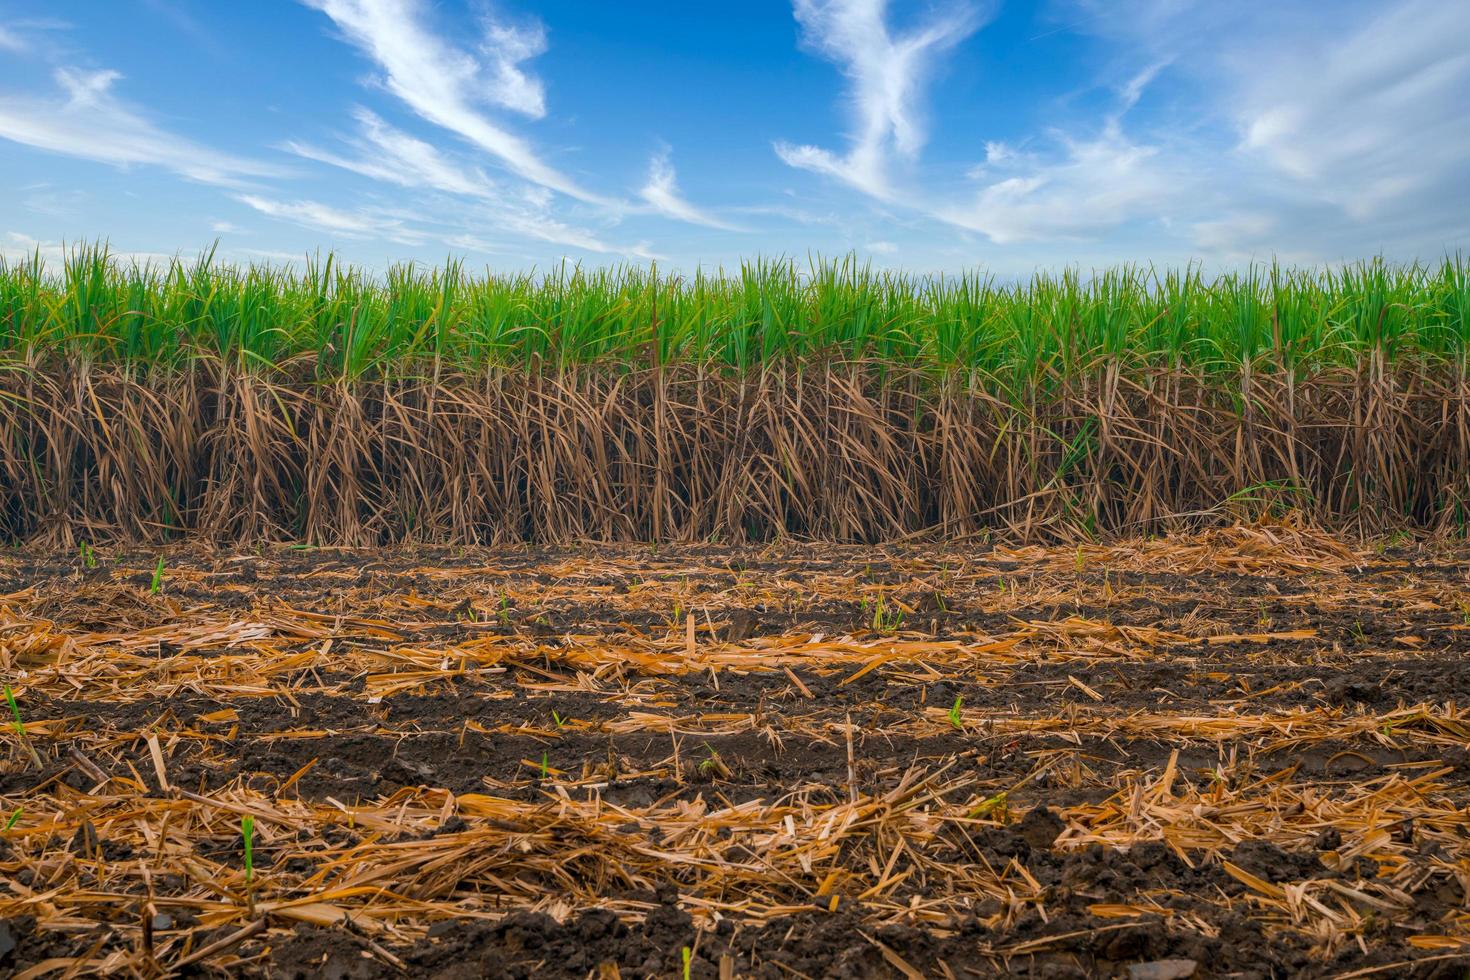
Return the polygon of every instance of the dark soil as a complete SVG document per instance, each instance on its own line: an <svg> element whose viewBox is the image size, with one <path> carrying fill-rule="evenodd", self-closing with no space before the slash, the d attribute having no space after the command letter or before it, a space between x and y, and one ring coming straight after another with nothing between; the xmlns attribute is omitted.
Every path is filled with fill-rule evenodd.
<svg viewBox="0 0 1470 980"><path fill-rule="evenodd" d="M67 750L79 747L111 777L135 772L154 796L148 733L162 733L169 782L205 799L239 795L350 806L432 789L538 805L565 791L629 811L629 834L659 844L661 829L637 814L655 805L772 803L797 792L812 807L891 792L911 770L962 776L1005 804L995 815L946 825L887 903L816 898L767 918L707 914L712 897L699 873L671 864L655 891L608 888L599 907L576 898L555 918L512 895L460 918L404 919L401 939L379 941L360 929L282 921L189 971L287 977L678 977L687 947L692 977L1037 976L1321 977L1381 966L1381 976L1463 976L1470 948L1413 946L1414 935L1455 935L1466 909L1461 877L1449 871L1470 854L1445 821L1470 803L1470 756L1450 728L1396 709L1470 702L1463 556L1449 549L1365 552L1354 568L1231 570L1228 561L1174 575L1139 561L1068 568L1066 548L1029 559L985 551L707 548L557 552L477 551L169 553L164 588L150 591L155 555L105 555L99 568L51 554L0 560L0 650L45 627L157 679L123 684L78 651L73 681L13 676L45 757L39 770L15 746L0 764L0 803L30 824L48 807L78 806L95 781ZM1213 779L1242 793L1262 781L1336 801L1380 780L1437 771L1437 817L1392 824L1391 858L1335 859L1369 829L1350 824L1297 830L1292 799L1259 790L1252 805L1281 808L1284 831L1196 849L1171 846L1157 825L1124 847L1084 842L1076 832L1127 785L1151 785L1168 768L1203 798ZM59 928L29 899L73 873L47 858L88 841L0 838L0 973L18 973L43 961L142 948L136 903L80 905ZM1411 900L1391 913L1361 905L1329 937L1283 914L1240 874L1278 887L1312 883L1362 892L1378 881ZM1297 713L1334 727L1324 736L1188 735L1119 725L1131 716L1231 719ZM951 644L884 662L854 678L863 660L767 663L774 644L813 635L874 650L905 643ZM992 894L947 894L940 866L1020 870L1040 887L1040 899L1003 907ZM642 650L678 656L693 614L698 649L745 648L749 661L680 673L639 665ZM261 844L256 867L305 883L331 862L304 839L296 846ZM1169 634L1167 640L1045 631L1073 619ZM94 844L118 863L144 858L145 842L102 835ZM182 878L172 885L160 866L150 885L157 901L210 894ZM957 658L953 650L1015 634L1042 623L1011 651ZM489 649L511 650L485 669L433 671ZM229 861L238 840L199 840L195 854ZM368 839L365 829L333 824L329 840L340 848ZM378 695L398 674L432 665L422 682ZM281 669L222 665L248 654L294 663ZM242 920L197 931L194 950L238 928ZM588 665L586 651L627 649L628 659ZM1069 719L1043 731L1014 730L1018 721ZM1242 635L1213 645L1194 638Z"/></svg>

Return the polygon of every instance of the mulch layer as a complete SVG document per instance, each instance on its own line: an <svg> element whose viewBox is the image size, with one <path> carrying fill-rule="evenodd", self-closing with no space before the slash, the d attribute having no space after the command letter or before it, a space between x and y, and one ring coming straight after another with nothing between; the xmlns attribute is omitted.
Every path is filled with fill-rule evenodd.
<svg viewBox="0 0 1470 980"><path fill-rule="evenodd" d="M1462 543L1350 542L1289 525L1252 525L1172 538L1065 547L591 547L566 549L216 550L11 552L0 558L0 669L20 719L0 737L0 975L37 976L504 977L1119 977L1464 976L1470 958L1470 547Z"/></svg>

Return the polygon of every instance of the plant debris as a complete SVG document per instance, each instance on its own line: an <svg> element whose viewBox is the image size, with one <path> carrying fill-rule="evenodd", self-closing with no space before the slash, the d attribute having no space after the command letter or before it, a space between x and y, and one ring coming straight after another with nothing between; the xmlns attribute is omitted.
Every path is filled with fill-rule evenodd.
<svg viewBox="0 0 1470 980"><path fill-rule="evenodd" d="M0 834L0 970L16 976L158 976L184 968L234 974L637 976L991 976L1441 975L1470 966L1470 699L1467 553L1461 543L1354 543L1292 524L1255 524L1178 537L1052 548L872 546L262 549L15 551L0 558L0 668L24 723L0 750L0 814L17 814Z"/></svg>

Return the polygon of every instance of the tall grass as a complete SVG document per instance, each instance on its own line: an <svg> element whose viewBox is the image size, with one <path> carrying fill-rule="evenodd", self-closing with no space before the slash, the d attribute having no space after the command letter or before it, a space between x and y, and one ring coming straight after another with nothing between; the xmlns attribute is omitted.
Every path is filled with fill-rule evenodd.
<svg viewBox="0 0 1470 980"><path fill-rule="evenodd" d="M542 274L473 274L456 260L433 269L403 264L377 277L326 256L296 267L229 265L207 251L196 260L134 265L95 245L76 248L54 269L35 257L0 267L0 540L147 540L199 533L223 541L278 539L349 543L813 537L868 541L928 530L1053 538L1147 529L1222 515L1242 499L1300 508L1322 523L1367 529L1407 525L1462 531L1470 527L1470 266L1459 256L1427 266L1374 261L1315 271L1266 265L1209 278L1197 267L1070 271L1011 284L978 272L938 278L877 271L856 261L755 260L728 274L667 275L652 269L559 267Z"/></svg>
<svg viewBox="0 0 1470 980"><path fill-rule="evenodd" d="M37 364L62 356L95 364L164 369L204 355L253 372L310 364L315 376L336 379L524 365L693 363L741 369L783 360L871 359L914 367L955 368L1018 381L1083 373L1102 360L1132 365L1309 370L1355 364L1371 352L1392 359L1410 357L1464 364L1470 349L1470 263L1458 256L1433 264L1395 265L1379 260L1316 270L1261 266L1208 278L1197 268L1120 267L1086 275L1074 270L1009 284L978 271L943 277L878 271L850 257L831 261L754 260L734 272L673 276L631 265L592 270L564 265L542 273L474 274L456 259L434 269L402 264L377 277L326 256L295 267L227 264L208 251L196 259L163 264L120 261L101 244L74 247L56 269L36 257L0 265L0 357Z"/></svg>

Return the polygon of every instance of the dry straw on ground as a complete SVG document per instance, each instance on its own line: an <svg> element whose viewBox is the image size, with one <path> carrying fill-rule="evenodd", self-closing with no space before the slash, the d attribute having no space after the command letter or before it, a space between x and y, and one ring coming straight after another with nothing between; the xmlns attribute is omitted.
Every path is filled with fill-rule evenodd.
<svg viewBox="0 0 1470 980"><path fill-rule="evenodd" d="M0 845L0 915L15 932L35 920L18 976L157 975L192 964L240 973L332 955L324 935L381 973L433 972L441 946L559 975L573 969L492 935L460 948L465 922L502 923L533 910L570 922L605 909L645 938L676 909L690 924L650 954L676 972L681 943L694 947L696 970L773 976L816 969L799 938L833 920L849 931L820 955L914 976L1117 969L1139 960L1186 956L1206 968L1300 972L1427 971L1470 954L1466 691L1450 665L1462 658L1470 596L1456 551L1376 552L1294 526L1259 526L1080 549L720 549L531 552L170 551L156 594L148 558L15 556L0 562L0 659L42 767L11 737L0 775L0 802L19 815ZM585 939L586 975L638 970L623 948ZM258 864L247 879L240 840L242 816L253 818Z"/></svg>

